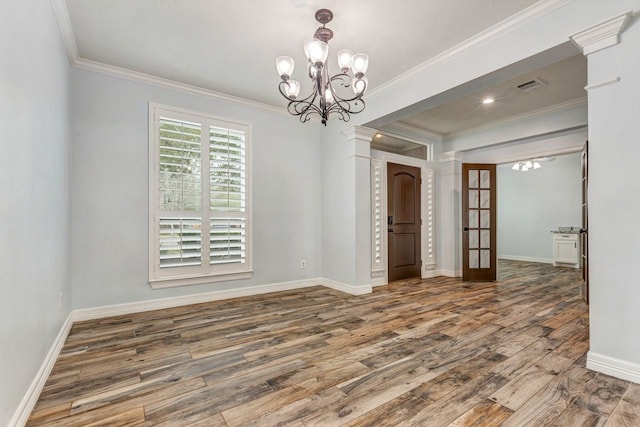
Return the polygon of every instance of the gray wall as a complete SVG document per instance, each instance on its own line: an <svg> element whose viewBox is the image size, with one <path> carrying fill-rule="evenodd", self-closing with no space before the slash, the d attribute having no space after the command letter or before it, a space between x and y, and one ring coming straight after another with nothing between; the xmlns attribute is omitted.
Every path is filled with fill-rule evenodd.
<svg viewBox="0 0 640 427"><path fill-rule="evenodd" d="M235 103L197 96L81 70L73 70L72 100L74 143L73 147L72 208L72 276L74 309L155 299L210 291L318 277L320 273L320 131L318 126L303 126L289 116ZM252 123L253 143L253 164L254 276L247 280L155 290L148 285L148 106L149 101ZM307 259L308 267L302 271L299 265L300 258Z"/></svg>
<svg viewBox="0 0 640 427"><path fill-rule="evenodd" d="M551 230L555 230L559 226L581 226L581 158L579 153L555 157L553 161L541 163L541 168L524 172L512 170L513 163L499 165L497 173L497 212L498 252L499 258L520 258L543 262L552 262L553 252Z"/></svg>
<svg viewBox="0 0 640 427"><path fill-rule="evenodd" d="M8 423L35 376L70 310L69 251L70 150L68 96L69 92L69 64L51 6L39 0L22 0L3 4L3 22L0 28L0 53L2 60L0 71L0 131L1 135L0 178L3 194L0 206L0 270L1 274L0 323L0 426ZM63 307L59 308L60 294L63 298Z"/></svg>

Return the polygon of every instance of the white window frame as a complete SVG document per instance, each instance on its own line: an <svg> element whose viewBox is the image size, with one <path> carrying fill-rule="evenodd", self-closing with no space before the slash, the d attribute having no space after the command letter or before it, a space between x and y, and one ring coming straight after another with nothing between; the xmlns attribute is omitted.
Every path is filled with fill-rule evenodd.
<svg viewBox="0 0 640 427"><path fill-rule="evenodd" d="M253 272L252 255L252 231L253 227L252 212L252 128L250 123L219 117L204 113L153 103L149 103L149 251L149 284L154 289L251 278ZM201 203L201 209L193 214L202 219L202 256L200 266L160 269L159 219L161 214L159 195L159 182L160 178L159 157L160 140L159 133L159 120L161 116L191 122L200 122L204 133L208 133L209 126L213 125L232 130L240 130L245 132L245 211L241 215L245 220L245 262L211 265L205 256L208 252L209 240L210 220L221 216L233 216L233 213L218 214L209 208L209 201ZM201 190L203 194L209 194L209 167L201 177ZM208 151L208 145L203 139L201 159ZM210 160L203 158L202 164L208 164ZM181 212L184 218L185 212ZM162 214L167 215L165 210Z"/></svg>

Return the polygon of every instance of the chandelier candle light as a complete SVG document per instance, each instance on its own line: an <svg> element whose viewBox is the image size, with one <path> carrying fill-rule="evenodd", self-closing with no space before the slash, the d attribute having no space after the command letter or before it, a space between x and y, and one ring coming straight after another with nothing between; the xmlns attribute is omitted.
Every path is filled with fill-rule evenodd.
<svg viewBox="0 0 640 427"><path fill-rule="evenodd" d="M314 113L318 114L324 126L331 114L337 115L340 120L349 121L350 115L362 112L366 105L362 98L367 87L368 81L365 75L368 65L368 55L361 53L356 54L348 49L342 49L337 52L337 59L340 73L330 77L327 64L328 52L328 42L333 36L333 31L325 26L333 19L333 13L327 9L320 9L315 14L315 18L322 26L317 29L313 38L306 39L304 43L304 51L308 61L307 66L308 76L313 83L313 91L305 98L299 100L300 82L290 79L294 68L294 61L291 57L283 56L276 58L276 65L278 73L282 79L279 84L279 91L289 102L287 108L290 114L300 117L300 121L304 123L310 120L310 116ZM345 88L351 87L353 94L349 94ZM339 94L336 87L342 87Z"/></svg>

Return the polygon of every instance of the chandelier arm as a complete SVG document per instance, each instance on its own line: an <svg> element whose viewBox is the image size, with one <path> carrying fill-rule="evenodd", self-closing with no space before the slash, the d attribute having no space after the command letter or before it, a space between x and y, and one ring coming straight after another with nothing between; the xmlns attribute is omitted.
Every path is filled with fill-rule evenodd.
<svg viewBox="0 0 640 427"><path fill-rule="evenodd" d="M280 81L279 90L283 97L285 97L289 102L287 106L287 109L289 113L296 116L300 116L301 121L307 121L309 114L315 112L321 115L321 110L314 104L317 96L317 92L315 86L311 94L305 98L300 100L292 99L286 94L284 88L289 86L287 81ZM306 120L302 119L306 116Z"/></svg>
<svg viewBox="0 0 640 427"><path fill-rule="evenodd" d="M340 73L335 75L330 78L330 82L332 83L335 81L339 82L343 87L347 88L350 86L351 80L348 74L344 73Z"/></svg>
<svg viewBox="0 0 640 427"><path fill-rule="evenodd" d="M283 88L289 86L289 84L286 80L282 80L279 84L279 90L282 96L289 101L292 102L300 103L305 102L314 102L315 100L316 93L315 92L315 87L314 90L310 95L305 98L301 99L293 99L289 97L286 93ZM310 99L313 98L315 99Z"/></svg>
<svg viewBox="0 0 640 427"><path fill-rule="evenodd" d="M337 115L338 119L342 121L347 122L350 120L350 112L347 110L340 108L339 108L334 104L332 104L331 108L329 108L327 115L328 116L332 114L333 114Z"/></svg>

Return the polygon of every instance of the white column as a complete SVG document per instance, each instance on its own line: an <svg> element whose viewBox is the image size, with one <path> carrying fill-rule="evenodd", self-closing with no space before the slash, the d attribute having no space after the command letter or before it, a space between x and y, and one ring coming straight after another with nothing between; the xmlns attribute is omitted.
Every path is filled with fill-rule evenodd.
<svg viewBox="0 0 640 427"><path fill-rule="evenodd" d="M355 216L354 220L355 234L355 285L371 285L371 189L370 185L371 181L370 156L371 138L375 135L376 130L360 126L353 126L344 130L343 134L347 139L351 154L350 159L354 167L355 193L352 198L355 205Z"/></svg>
<svg viewBox="0 0 640 427"><path fill-rule="evenodd" d="M461 259L461 174L461 154L452 151L440 154L440 175L439 184L441 199L439 208L440 226L439 232L441 236L441 243L439 259L440 270L443 275L451 277L460 277L462 272Z"/></svg>
<svg viewBox="0 0 640 427"><path fill-rule="evenodd" d="M589 177L588 200L589 216L588 235L589 241L590 345L586 368L631 381L640 382L640 341L638 341L640 289L637 285L640 233L638 229L638 213L640 209L640 171L635 164L640 157L638 107L640 96L640 58L637 53L640 46L640 26L626 24L631 21L632 12L615 16L570 37L588 58L589 141Z"/></svg>

